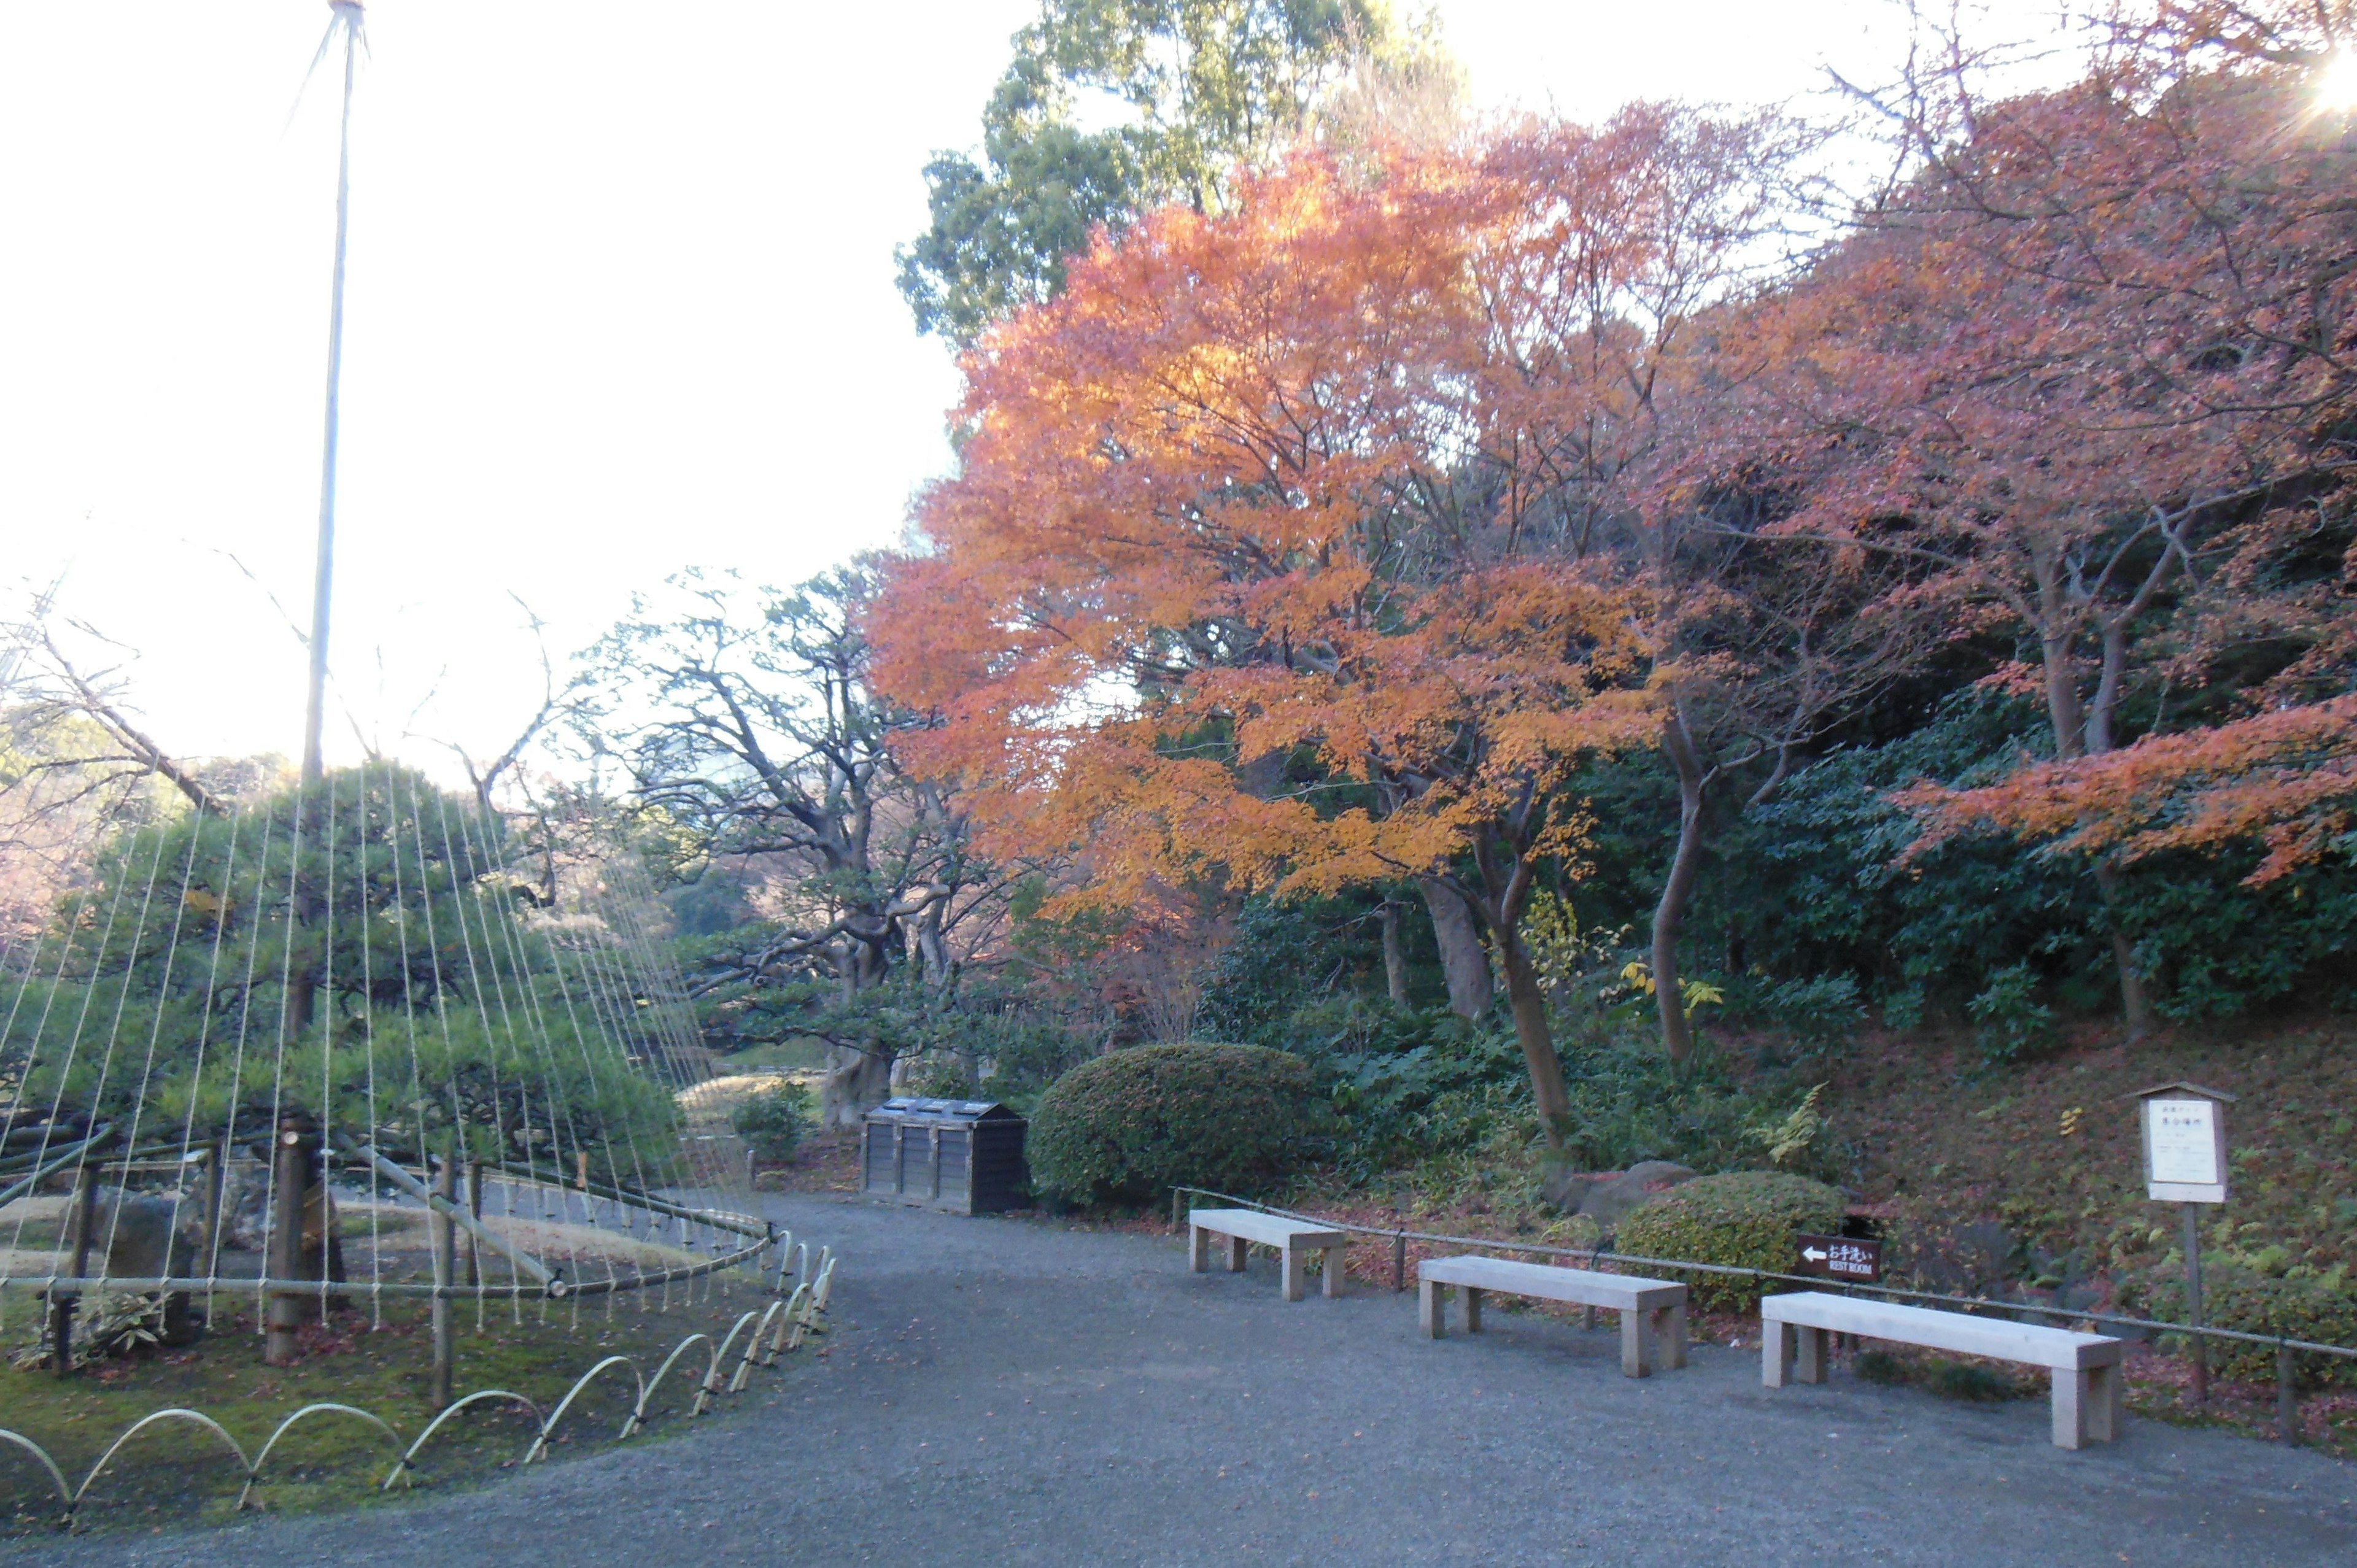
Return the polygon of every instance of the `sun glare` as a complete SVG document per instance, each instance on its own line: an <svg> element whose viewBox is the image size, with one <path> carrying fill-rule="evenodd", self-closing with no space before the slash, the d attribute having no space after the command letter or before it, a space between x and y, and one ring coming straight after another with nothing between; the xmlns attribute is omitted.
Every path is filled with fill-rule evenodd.
<svg viewBox="0 0 2357 1568"><path fill-rule="evenodd" d="M2316 91L2318 106L2323 111L2343 113L2357 111L2357 51L2345 47L2335 50L2318 73Z"/></svg>

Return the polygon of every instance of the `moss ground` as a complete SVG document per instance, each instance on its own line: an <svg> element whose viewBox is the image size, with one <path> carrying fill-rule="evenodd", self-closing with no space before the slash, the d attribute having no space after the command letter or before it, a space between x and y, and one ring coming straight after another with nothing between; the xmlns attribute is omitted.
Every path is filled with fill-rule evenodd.
<svg viewBox="0 0 2357 1568"><path fill-rule="evenodd" d="M265 1366L253 1313L222 1304L216 1329L188 1348L96 1365L64 1380L48 1371L0 1371L0 1424L43 1444L76 1487L113 1441L143 1417L169 1407L194 1409L215 1418L251 1457L286 1415L323 1400L355 1406L385 1419L406 1446L427 1424L430 1344L423 1305L387 1304L382 1324L357 1311L304 1329L302 1359L289 1368ZM607 1356L629 1356L648 1380L680 1340L700 1332L719 1340L740 1313L767 1302L749 1287L697 1288L610 1298L522 1309L486 1306L479 1326L471 1303L459 1306L455 1392L500 1388L520 1393L548 1412L582 1374ZM151 1424L121 1449L91 1490L77 1527L85 1530L135 1530L230 1518L243 1477L216 1437L188 1422ZM373 1506L396 1454L381 1431L347 1416L309 1416L281 1439L248 1506L280 1510ZM488 1401L455 1417L419 1456L421 1487L476 1485L516 1466L531 1443L533 1423L522 1409ZM616 1368L586 1389L552 1442L552 1458L595 1450L614 1442L636 1394L630 1369ZM30 1456L0 1444L0 1535L57 1529L53 1487ZM683 1429L705 1353L693 1348L649 1403L651 1435ZM10 1315L9 1338L19 1337L21 1309Z"/></svg>

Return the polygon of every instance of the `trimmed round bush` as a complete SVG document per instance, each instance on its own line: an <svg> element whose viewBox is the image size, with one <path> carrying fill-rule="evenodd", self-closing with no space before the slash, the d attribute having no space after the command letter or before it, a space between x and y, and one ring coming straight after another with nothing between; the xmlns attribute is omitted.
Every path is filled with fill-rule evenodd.
<svg viewBox="0 0 2357 1568"><path fill-rule="evenodd" d="M1042 1096L1031 1117L1026 1147L1034 1187L1044 1197L1071 1204L1158 1201L1176 1184L1250 1194L1323 1155L1330 1143L1331 1110L1308 1063L1286 1052L1255 1047L1211 1044L1175 1044L1125 1048L1091 1059L1063 1075Z"/></svg>
<svg viewBox="0 0 2357 1568"><path fill-rule="evenodd" d="M808 1091L796 1083L783 1081L740 1100L732 1114L732 1127L761 1160L776 1163L791 1161L811 1128Z"/></svg>
<svg viewBox="0 0 2357 1568"><path fill-rule="evenodd" d="M1841 1225L1846 1205L1839 1189L1790 1174L1754 1171L1702 1177L1668 1190L1633 1211L1618 1229L1616 1251L1628 1254L1791 1273L1795 1265L1795 1235L1800 1232L1832 1233ZM1663 1270L1663 1276L1688 1283L1693 1304L1702 1310L1754 1311L1764 1291L1761 1282L1749 1277Z"/></svg>

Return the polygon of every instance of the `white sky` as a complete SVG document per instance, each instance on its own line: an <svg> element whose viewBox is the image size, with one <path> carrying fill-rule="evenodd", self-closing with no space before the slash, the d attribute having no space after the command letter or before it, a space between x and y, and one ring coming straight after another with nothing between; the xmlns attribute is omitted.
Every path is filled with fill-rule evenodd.
<svg viewBox="0 0 2357 1568"><path fill-rule="evenodd" d="M1035 0L911 0L876 8L774 0L528 5L517 0L375 0L356 111L334 661L344 706L385 742L409 732L495 754L538 702L539 667L511 592L545 618L559 658L595 638L642 590L691 563L785 584L899 536L910 491L947 461L941 416L957 392L947 352L915 335L893 283L892 248L924 224L921 166L933 148L972 144L983 102ZM63 571L59 611L135 650L131 693L160 741L187 756L297 749L302 656L268 594L307 625L316 521L338 76L327 67L287 117L328 15L319 0L81 0L0 7L0 620ZM1514 103L1593 119L1631 97L1777 100L1820 86L1824 61L1871 77L1892 59L1892 8L1879 0L1656 0L1649 5L1442 0L1443 28L1485 107ZM2053 15L2052 0L1997 0L2017 36ZM329 755L357 751L339 725Z"/></svg>

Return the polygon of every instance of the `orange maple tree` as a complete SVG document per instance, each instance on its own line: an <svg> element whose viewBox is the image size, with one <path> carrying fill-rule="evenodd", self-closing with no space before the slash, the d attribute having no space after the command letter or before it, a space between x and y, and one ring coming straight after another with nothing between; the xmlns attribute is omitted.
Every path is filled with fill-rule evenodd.
<svg viewBox="0 0 2357 1568"><path fill-rule="evenodd" d="M960 472L925 497L920 517L930 549L901 563L875 621L881 680L903 700L942 715L921 741L923 765L960 775L986 834L1083 855L1093 880L1070 900L1131 901L1160 883L1208 876L1286 895L1429 875L1448 881L1480 918L1501 971L1544 1126L1559 1142L1568 1102L1538 982L1517 929L1544 859L1572 852L1579 825L1562 787L1584 758L1655 737L1638 597L1531 541L1511 512L1465 482L1491 416L1467 366L1496 344L1473 281L1480 242L1498 217L1496 184L1456 159L1398 155L1372 172L1304 155L1246 187L1222 217L1165 210L1074 263L1064 295L1008 323L969 359Z"/></svg>
<svg viewBox="0 0 2357 1568"><path fill-rule="evenodd" d="M2212 850L2234 843L2259 843L2267 853L2244 882L2262 886L2357 844L2357 695L2254 716L2192 732L2149 736L2106 754L2025 769L2001 784L1964 791L1920 787L1897 798L1924 815L1928 830L1910 852L1918 854L1969 828L1996 827L2067 853L2112 856L2124 865L2171 848Z"/></svg>
<svg viewBox="0 0 2357 1568"><path fill-rule="evenodd" d="M2136 761L2093 765L2132 738L2132 703L2169 684L2200 689L2236 664L2245 704L2306 703L2347 689L2352 611L2344 585L2283 587L2286 561L2309 549L2314 508L2357 472L2357 334L2347 214L2357 179L2357 145L2311 114L2307 69L2295 60L2199 59L2175 32L2124 46L2091 76L2066 90L1995 103L1948 87L1946 119L1918 119L1923 167L1776 309L1792 349L1761 408L1765 424L1813 428L1838 456L1781 531L1888 552L1921 564L1946 603L2020 634L2025 673L2045 699L2056 771L2033 773L2009 795L1974 793L1938 805L1941 822L2023 826L2067 799L2087 811L2124 811L2112 826L2072 832L2108 904L2118 901L2122 848L2143 832L2144 781L2207 748L2221 764L2276 728L2146 748ZM2130 1033L2148 1028L2153 1015L2130 939L2115 919L2110 933Z"/></svg>

